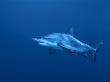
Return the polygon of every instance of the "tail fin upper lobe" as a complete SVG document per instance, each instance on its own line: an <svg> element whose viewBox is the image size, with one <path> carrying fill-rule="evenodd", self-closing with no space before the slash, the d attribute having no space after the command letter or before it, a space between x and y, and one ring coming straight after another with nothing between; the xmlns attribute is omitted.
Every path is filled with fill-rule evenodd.
<svg viewBox="0 0 110 82"><path fill-rule="evenodd" d="M103 44L103 42L99 42L97 46L96 45L96 50L94 54L93 53L94 57L94 64L96 62L96 58L97 54L102 46Z"/></svg>

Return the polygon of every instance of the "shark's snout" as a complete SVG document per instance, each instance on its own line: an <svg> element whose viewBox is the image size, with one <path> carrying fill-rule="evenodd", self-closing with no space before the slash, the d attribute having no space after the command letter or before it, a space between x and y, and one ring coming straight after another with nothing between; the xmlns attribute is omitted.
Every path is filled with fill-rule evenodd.
<svg viewBox="0 0 110 82"><path fill-rule="evenodd" d="M32 38L32 40L37 41L39 40L36 38Z"/></svg>
<svg viewBox="0 0 110 82"><path fill-rule="evenodd" d="M32 40L37 41L39 41L42 37L39 36L35 38L32 38Z"/></svg>
<svg viewBox="0 0 110 82"><path fill-rule="evenodd" d="M47 43L47 39L46 41L44 38L38 37L37 38L33 38L31 39L41 44L42 43Z"/></svg>

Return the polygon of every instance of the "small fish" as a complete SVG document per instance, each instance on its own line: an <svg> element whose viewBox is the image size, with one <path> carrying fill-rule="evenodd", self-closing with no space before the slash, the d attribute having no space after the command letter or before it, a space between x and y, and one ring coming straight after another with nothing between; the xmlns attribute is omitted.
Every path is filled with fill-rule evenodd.
<svg viewBox="0 0 110 82"><path fill-rule="evenodd" d="M97 46L95 47L97 48L93 48L92 46L82 42L74 37L74 29L72 28L70 28L68 32L64 33L54 33L39 37L33 38L32 39L38 43L38 44L49 48L50 49L50 53L51 53L55 52L51 50L58 50L69 53L73 55L81 56L86 57L90 55L93 55L94 57L94 62L96 62L96 55L103 44L103 42L99 42Z"/></svg>

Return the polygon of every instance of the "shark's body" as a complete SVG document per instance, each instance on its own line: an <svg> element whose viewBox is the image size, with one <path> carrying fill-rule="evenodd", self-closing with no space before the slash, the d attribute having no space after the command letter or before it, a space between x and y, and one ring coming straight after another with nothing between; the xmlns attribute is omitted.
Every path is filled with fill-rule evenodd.
<svg viewBox="0 0 110 82"><path fill-rule="evenodd" d="M33 40L37 41L39 45L45 46L49 48L50 49L51 48L52 49L59 50L70 53L71 54L80 56L84 56L85 57L89 55L94 55L94 61L96 61L96 55L95 57L97 50L98 49L99 49L102 44L102 42L98 44L100 45L97 46L97 48L94 48L89 45L86 44L80 41L73 36L71 32L73 31L71 30L70 29L70 33L55 33L49 34L45 36L36 38L33 38Z"/></svg>

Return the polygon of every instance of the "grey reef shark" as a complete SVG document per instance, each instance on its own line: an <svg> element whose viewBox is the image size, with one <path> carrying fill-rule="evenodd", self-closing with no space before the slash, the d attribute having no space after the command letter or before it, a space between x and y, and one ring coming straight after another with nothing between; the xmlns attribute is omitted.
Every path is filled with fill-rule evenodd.
<svg viewBox="0 0 110 82"><path fill-rule="evenodd" d="M39 36L31 39L35 41L39 44L39 45L44 46L48 48L49 48L49 54L53 54L55 52L53 51L59 50L63 52L68 53L72 55L87 57L92 55L94 59L94 64L96 61L96 56L100 49L103 44L103 43L102 41L98 43L96 47L95 48L90 45L87 44L82 42L76 38L74 36L74 30L72 26L67 32L63 33L54 33L43 36Z"/></svg>

